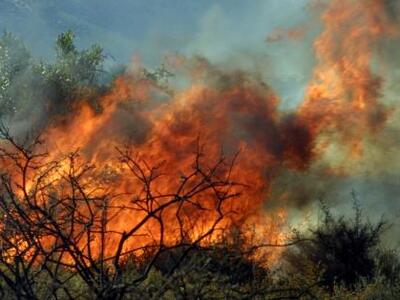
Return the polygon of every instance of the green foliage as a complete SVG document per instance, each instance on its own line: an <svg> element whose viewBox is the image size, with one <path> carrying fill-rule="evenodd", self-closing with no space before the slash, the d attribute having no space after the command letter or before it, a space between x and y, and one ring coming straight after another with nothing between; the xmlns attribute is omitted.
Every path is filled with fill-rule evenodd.
<svg viewBox="0 0 400 300"><path fill-rule="evenodd" d="M19 82L24 73L28 71L31 59L30 55L22 41L10 33L4 32L0 39L0 118L6 114L12 114L20 109L21 100L16 99L14 96L15 91L21 89L25 92L25 86L20 86Z"/></svg>
<svg viewBox="0 0 400 300"><path fill-rule="evenodd" d="M169 81L172 77L176 76L166 68L165 64L161 64L161 66L153 70L149 70L145 68L142 69L142 75L144 79L149 81L156 85L159 88L168 94L172 95L173 91L169 89Z"/></svg>
<svg viewBox="0 0 400 300"><path fill-rule="evenodd" d="M56 49L58 57L61 58L66 57L70 55L76 55L77 53L76 46L75 48L74 42L75 36L73 32L71 31L67 31L67 32L60 34L57 39L56 45Z"/></svg>
<svg viewBox="0 0 400 300"><path fill-rule="evenodd" d="M94 85L97 73L101 71L101 65L104 59L103 51L101 47L97 45L93 45L88 49L78 51L74 43L74 34L70 31L59 35L56 45L57 59L54 65L50 65L49 68L56 75L60 75L60 77L55 77L61 81L67 82L74 86L83 85Z"/></svg>
<svg viewBox="0 0 400 300"><path fill-rule="evenodd" d="M336 218L332 215L327 207L323 205L322 208L324 215L323 221L317 228L313 229L307 234L300 235L298 238L305 241L297 244L296 246L285 253L285 258L290 268L299 273L311 275L318 279L320 285L329 288L332 292L336 284L343 285L347 288L352 289L362 280L367 282L371 282L375 279L378 269L378 264L376 257L379 250L380 239L383 231L385 222L381 221L375 224L362 220L361 209L355 200L355 214L353 219L346 219L342 216ZM312 265L312 270L308 267Z"/></svg>
<svg viewBox="0 0 400 300"><path fill-rule="evenodd" d="M68 111L76 100L80 98L88 97L99 90L99 85L97 81L99 72L103 71L101 67L104 60L103 49L97 45L93 45L88 49L78 51L74 43L75 35L70 31L59 35L56 44L57 57L55 62L51 64L42 65L44 78L46 82L49 101L51 104L51 110L55 113L64 113Z"/></svg>
<svg viewBox="0 0 400 300"><path fill-rule="evenodd" d="M34 125L41 126L34 121L47 122L43 116L53 116L68 113L75 102L84 98L89 100L102 92L104 88L99 82L99 74L103 73L102 64L105 58L102 48L96 44L86 49L79 51L75 44L75 37L72 31L68 31L59 35L56 42L56 55L54 61L44 62L33 59L21 40L9 33L4 33L0 39L0 117L23 120L27 117L35 116L37 120L32 120Z"/></svg>

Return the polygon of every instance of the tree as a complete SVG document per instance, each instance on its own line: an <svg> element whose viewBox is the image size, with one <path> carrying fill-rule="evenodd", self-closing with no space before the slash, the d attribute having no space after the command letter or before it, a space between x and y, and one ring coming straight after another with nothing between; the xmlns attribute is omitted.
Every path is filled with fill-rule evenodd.
<svg viewBox="0 0 400 300"><path fill-rule="evenodd" d="M0 39L0 117L4 117L6 115L13 115L21 109L23 99L19 99L18 92L25 88L23 84L20 84L25 74L29 69L31 58L30 54L22 41L10 33L8 32L4 32Z"/></svg>
<svg viewBox="0 0 400 300"><path fill-rule="evenodd" d="M358 283L362 280L370 281L374 278L377 266L375 258L376 253L384 228L385 222L381 221L375 224L362 220L361 210L356 198L355 193L353 195L355 205L354 208L355 214L353 219L345 219L343 216L336 218L331 214L329 209L322 203L322 210L324 215L323 222L316 228L310 230L309 234L298 234L295 239L302 238L304 241L295 245L293 249L286 251L285 255L285 259L290 268L301 274L305 274L306 270L314 272L315 277L320 277L319 284L329 288L332 292L335 284L342 284L349 288L355 288Z"/></svg>
<svg viewBox="0 0 400 300"><path fill-rule="evenodd" d="M185 176L175 190L159 193L154 183L160 175L157 167L153 167L128 151L119 150L121 162L130 173L141 185L136 196L124 195L133 199L121 203L120 195L115 195L103 186L95 167L80 160L77 152L56 160L46 161L46 153L39 152L41 141L38 137L29 145L22 146L12 137L7 129L2 127L0 131L3 141L0 152L3 169L0 179L0 276L7 288L7 293L19 299L51 299L61 297L74 299L78 297L70 287L72 281L77 280L85 287L80 289L98 299L121 299L128 293L135 292L155 266L156 261L163 253L178 249L178 255L172 269L176 269L189 253L215 232L227 213L222 207L226 201L233 201L241 196L234 187L241 185L231 180L229 171L234 164L222 156L214 165L208 165L200 146L194 158L192 173ZM207 228L193 236L193 220L184 214L189 210L205 210L205 202L213 207L213 212L209 216ZM122 231L111 228L109 223L123 212L137 213L138 219ZM147 243L134 242L135 247L127 247L128 243L140 239L146 226L153 226L152 237ZM168 221L180 226L174 229L175 237L167 239L168 225L163 217L169 213ZM134 269L125 267L127 257L137 257L140 263ZM151 253L150 259L140 261L140 253ZM40 285L45 281L47 289Z"/></svg>
<svg viewBox="0 0 400 300"><path fill-rule="evenodd" d="M48 97L51 104L51 112L56 114L68 112L75 101L83 97L87 97L97 93L101 89L97 80L99 74L103 73L102 64L105 58L102 48L97 45L92 45L90 48L80 51L76 47L74 43L75 39L75 35L72 31L68 31L59 35L56 42L56 61L52 64L42 64L42 71L46 80Z"/></svg>
<svg viewBox="0 0 400 300"><path fill-rule="evenodd" d="M83 50L78 50L75 44L75 37L72 31L68 31L59 35L56 42L56 56L54 61L44 62L32 58L28 50L20 39L7 32L0 38L0 117L11 122L29 123L28 128L38 132L46 125L49 119L71 112L72 106L78 101L95 99L106 90L106 86L100 83L100 75L105 71L101 68L105 58L101 46L95 45Z"/></svg>

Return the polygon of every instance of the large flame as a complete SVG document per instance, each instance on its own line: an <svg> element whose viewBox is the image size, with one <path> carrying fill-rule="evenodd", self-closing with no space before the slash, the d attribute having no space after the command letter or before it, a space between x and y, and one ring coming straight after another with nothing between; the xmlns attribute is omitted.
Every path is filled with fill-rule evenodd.
<svg viewBox="0 0 400 300"><path fill-rule="evenodd" d="M220 225L224 227L233 225L240 226L249 222L262 223L270 228L268 239L276 242L281 240L279 226L271 226L272 219L262 215L262 206L268 195L270 182L282 168L305 169L312 156L312 138L306 127L294 114L280 115L276 108L278 100L269 87L240 72L233 74L226 73L214 74L217 70L205 65L202 76L215 78L204 80L196 80L186 89L178 93L166 102L155 106L150 106L147 99L158 91L150 82L124 76L116 80L112 91L101 99L102 113L97 113L85 103L75 109L75 116L70 116L62 125L58 123L45 132L46 147L52 160L79 147L85 161L98 165L99 171L114 175L113 179L107 181L108 188L116 194L125 194L129 196L119 198L118 202L129 206L130 197L141 190L140 185L121 166L116 158L117 154L116 148L121 146L124 141L133 143L133 150L140 155L140 159L150 164L161 164L158 171L166 175L156 181L159 194L167 194L177 189L181 178L190 174L193 163L193 159L198 143L204 144L204 159L211 163L217 161L223 152L225 156L232 157L239 151L231 176L236 181L248 187L237 201L231 201L226 207L226 214L233 212ZM215 218L205 210L187 210L187 216L194 220L194 237L209 228ZM119 217L109 224L109 230L121 232L132 226L141 219L141 214L128 211L119 213ZM174 239L173 232L179 227L173 220L176 211L172 208L164 217L171 233L170 240ZM197 65L198 61L186 63Z"/></svg>
<svg viewBox="0 0 400 300"><path fill-rule="evenodd" d="M315 133L334 129L334 133L339 136L340 143L350 146L350 154L355 155L360 154L362 150L362 142L365 135L379 130L385 123L388 117L389 111L379 100L382 94L382 78L374 72L374 56L379 48L380 42L385 38L397 36L399 32L399 27L388 15L385 9L385 1L378 0L356 1L338 1L330 1L326 10L321 17L325 29L315 41L314 45L317 64L314 70L312 79L308 87L306 97L300 108L300 114L308 120L309 128ZM332 133L329 137L331 144L333 137Z"/></svg>
<svg viewBox="0 0 400 300"><path fill-rule="evenodd" d="M129 171L118 159L117 148L122 149L122 144L129 144L140 160L151 165L159 165L158 172L165 175L155 181L157 191L161 194L167 194L176 189L181 179L189 175L198 144L204 145L203 159L209 162L216 162L223 152L226 157L233 157L239 153L230 177L246 186L239 197L224 207L229 216L221 222L221 227L239 226L252 224L262 232L261 239L281 241L283 237L280 226L285 212L278 214L278 221L262 209L268 198L271 184L281 171L289 169L300 172L308 169L330 143L336 142L350 147L349 156L362 154L362 135L376 132L383 126L388 117L388 111L379 101L382 85L382 79L373 72L372 63L376 46L382 38L397 34L398 29L385 16L383 1L365 1L337 0L330 3L322 16L324 29L314 43L317 62L304 101L296 112L283 112L278 110L279 99L265 83L250 74L239 71L227 71L199 58L188 59L175 56L170 65L186 82L185 88L176 89L172 95L150 80L145 80L133 71L116 79L110 92L96 101L100 108L95 110L88 100L78 101L73 113L57 120L45 130L43 137L46 141L41 150L49 152L48 161L56 160L61 156L79 149L82 161L96 165L96 174L102 176L105 182L97 182L117 197L119 207L128 206L132 198L142 191L140 183L129 175ZM142 219L141 212L127 210L119 212L108 224L108 231L122 232L131 228ZM206 210L188 209L185 213L187 218L192 219L192 239L207 230L213 213ZM174 217L177 211L175 207L163 214L167 225L167 240L173 241L178 225ZM150 223L142 232L143 236L132 239L132 245L127 243L127 249L138 246L138 239L143 244L154 241L157 234ZM109 234L107 247L112 254L117 237ZM63 175L59 170L51 175L55 182Z"/></svg>

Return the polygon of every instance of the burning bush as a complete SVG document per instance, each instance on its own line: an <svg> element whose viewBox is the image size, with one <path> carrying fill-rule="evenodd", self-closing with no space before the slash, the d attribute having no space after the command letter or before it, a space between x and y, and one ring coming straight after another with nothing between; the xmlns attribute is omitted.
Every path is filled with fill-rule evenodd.
<svg viewBox="0 0 400 300"><path fill-rule="evenodd" d="M5 167L1 180L0 208L1 212L1 261L5 268L0 270L0 275L18 297L34 299L37 295L34 287L37 279L44 273L51 279L53 289L48 289L49 295L57 295L65 279L60 274L68 270L74 274L67 281L77 276L85 283L90 291L102 299L113 299L119 297L144 280L161 254L178 248L183 249L173 266L178 265L192 248L218 238L217 232L229 224L230 203L241 197L240 184L231 179L233 164L223 157L212 165L205 162L200 147L193 159L192 172L179 180L175 190L160 192L155 184L162 174L158 173L158 167L152 167L137 156L120 151L122 167L130 173L137 188L135 194L115 194L107 189L108 179L102 172L98 173L95 167L81 162L76 152L60 160L45 161L46 154L38 152L36 148L41 141L37 139L28 147L21 146L11 137L6 129L2 127L1 134L7 142L1 150L1 158ZM125 258L129 255L139 256L148 250L153 254L136 278L129 282L124 282L123 267Z"/></svg>

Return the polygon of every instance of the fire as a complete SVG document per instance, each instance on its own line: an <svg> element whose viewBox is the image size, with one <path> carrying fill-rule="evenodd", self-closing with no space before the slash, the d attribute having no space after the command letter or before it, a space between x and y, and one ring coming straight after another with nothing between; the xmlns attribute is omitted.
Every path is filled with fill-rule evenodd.
<svg viewBox="0 0 400 300"><path fill-rule="evenodd" d="M374 73L373 66L374 55L382 39L396 36L399 32L398 28L385 11L385 2L380 0L358 1L336 1L331 1L321 18L325 29L315 41L314 45L317 63L303 103L299 111L308 121L313 131L318 132L334 129L339 135L340 143L350 144L350 152L361 152L362 146L362 137L381 128L387 119L389 110L379 101L382 91L382 78Z"/></svg>
<svg viewBox="0 0 400 300"><path fill-rule="evenodd" d="M108 188L115 194L126 194L130 196L118 198L119 203L129 206L130 197L141 190L140 185L115 158L117 153L116 148L125 140L129 141L129 133L122 130L109 130L120 126L120 117L125 113L126 105L130 104L134 106L133 116L140 116L150 128L144 141L133 141L133 150L140 155L140 160L150 164L161 163L158 172L166 175L158 180L156 190L161 194L167 194L178 188L181 179L190 174L198 141L204 144L204 159L210 162L217 162L223 151L225 156L232 157L240 151L230 177L250 188L236 201L229 201L224 208L226 214L233 212L219 224L223 227L243 224L262 211L262 206L268 195L270 181L282 167L301 169L305 167L312 157L311 148L312 138L305 127L294 115L280 116L276 108L278 99L269 88L244 74L222 74L230 83L219 86L219 82L193 84L159 107L152 108L146 107L146 99L138 99L138 93L149 95L157 93L157 89L148 82L125 77L118 79L112 91L101 99L102 113L96 113L85 103L77 109L73 118L49 128L44 135L47 149L52 159L79 148L86 161L99 166L99 172L109 172L115 175L114 179L107 181ZM186 216L193 220L192 234L194 239L209 228L215 216L206 211L189 209ZM119 212L119 217L109 224L109 230L121 232L132 226L142 218L141 213ZM178 227L173 218L176 212L174 208L163 215L170 227L171 235L167 239L174 239L173 233ZM268 239L274 240L281 232L270 230ZM204 72L209 73L214 72L209 65ZM136 120L132 120L134 126L140 127ZM292 139L296 134L301 140Z"/></svg>
<svg viewBox="0 0 400 300"><path fill-rule="evenodd" d="M116 232L123 233L140 224L146 215L131 203L134 199L145 197L148 192L141 181L132 176L132 172L144 170L147 176L154 176L152 187L157 195L172 195L192 173L197 149L202 148L199 160L209 166L217 164L221 157L235 159L233 168L223 163L216 176L224 179L227 175L241 185L225 187L219 191L238 195L223 204L220 209L224 217L218 224L219 230L236 226L252 226L256 228L257 239L282 242L284 238L281 226L286 215L282 211L275 220L262 209L268 198L272 181L284 170L306 171L331 143L350 145L349 157L362 155L362 135L377 132L388 118L388 109L379 102L382 86L382 79L374 73L371 63L374 57L374 47L381 38L397 34L397 28L384 18L382 1L332 1L322 16L324 30L314 43L317 62L303 102L296 113L278 111L279 98L265 83L251 75L240 71L227 71L199 58L189 59L178 57L172 67L191 84L179 89L171 96L153 82L141 78L133 72L119 77L108 94L97 99L100 109L96 110L85 100L79 101L72 114L57 120L45 130L42 137L46 142L35 151L49 154L40 162L45 165L58 160L57 166L48 171L43 186L50 183L55 194L64 195L68 189L65 179L71 176L71 168L81 169L88 165L93 166L82 179L88 195L83 196L83 191L73 191L82 197L101 198L106 194L110 195L108 214L113 216L107 223L107 233L103 237L100 233L93 235L91 251L99 253L103 246L107 256L115 252L120 236ZM186 238L195 240L211 228L218 217L215 208L217 202L210 193L201 195L202 199L193 198L193 206L172 205L161 214L165 225L164 237L160 236L159 223L154 220L147 222L122 249L128 252L163 238L167 244L173 244L179 234L180 222L185 221ZM26 176L26 189L19 196L32 194L37 187L38 169L31 169ZM212 243L221 238L217 231L201 243ZM78 149L81 157L76 159L60 158ZM83 204L77 210L84 216L88 216L90 208ZM40 201L51 202L53 195L47 190ZM142 169L125 158L133 156ZM173 196L160 199L157 205L161 206ZM128 153L122 161L117 158L122 153ZM129 144L131 151L125 152L124 144ZM193 181L188 188L192 188L199 182ZM179 210L182 215L182 220L176 218ZM11 162L3 161L3 166L9 166ZM329 142L322 137L329 133Z"/></svg>

